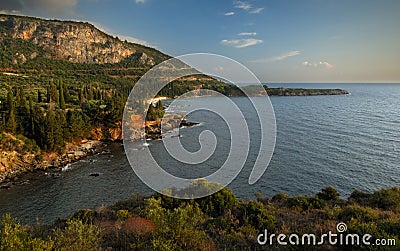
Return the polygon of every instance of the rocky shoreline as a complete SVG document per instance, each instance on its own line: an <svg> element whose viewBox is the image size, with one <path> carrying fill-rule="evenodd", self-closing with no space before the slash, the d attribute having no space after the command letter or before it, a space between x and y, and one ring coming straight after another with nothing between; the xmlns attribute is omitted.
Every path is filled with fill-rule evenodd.
<svg viewBox="0 0 400 251"><path fill-rule="evenodd" d="M14 186L23 184L29 181L29 178L36 173L44 174L48 172L53 173L60 171L67 165L80 160L101 150L107 146L106 141L92 140L82 140L79 144L69 143L66 147L66 152L63 154L51 153L47 153L42 156L42 160L36 158L38 155L29 160L23 156L21 162L12 170L3 172L2 176L0 178L0 190L6 190ZM2 157L1 162L3 166L6 161Z"/></svg>
<svg viewBox="0 0 400 251"><path fill-rule="evenodd" d="M31 153L23 155L15 152L16 156L12 159L3 158L7 155L3 150L0 160L0 166L4 169L0 178L0 190L6 190L14 186L23 184L29 181L32 177L39 175L48 175L56 177L60 171L68 165L84 158L102 151L106 148L111 140L83 140L78 143L68 143L63 154L51 153L46 153L38 159L38 156L42 153ZM146 125L146 138L154 140L160 139L162 138L161 129L161 123L157 121ZM180 122L180 127L189 127L199 124L194 122L190 122L185 119ZM8 171L5 167L7 162L11 162L16 160L18 164L14 166L9 166ZM111 142L119 141L122 139L115 139ZM31 155L28 159L27 155Z"/></svg>
<svg viewBox="0 0 400 251"><path fill-rule="evenodd" d="M162 139L163 137L163 135L161 131L161 122L157 121L156 123L151 124L147 124L145 129L146 133L146 138L148 139L155 140ZM180 123L179 128L185 127L189 127L194 126L200 124L196 122L192 122L185 120L187 119L183 119ZM177 125L170 124L166 126L168 127L172 130L173 128L177 128ZM169 136L174 137L179 137L179 134L173 134L173 133Z"/></svg>

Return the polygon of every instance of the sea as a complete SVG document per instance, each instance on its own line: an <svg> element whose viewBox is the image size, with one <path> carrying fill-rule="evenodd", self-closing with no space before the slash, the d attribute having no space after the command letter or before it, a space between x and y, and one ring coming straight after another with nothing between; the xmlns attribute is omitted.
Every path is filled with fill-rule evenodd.
<svg viewBox="0 0 400 251"><path fill-rule="evenodd" d="M249 109L249 100L243 97L235 97L231 100L244 110L251 141L247 159L241 172L228 186L238 198L243 200L255 198L255 193L260 193L270 198L277 193L285 193L291 196L304 195L314 195L326 186L332 186L340 192L341 197L346 198L356 189L367 192L372 192L384 188L400 185L400 84L341 84L270 84L271 87L316 88L341 88L349 91L350 95L326 96L270 97L276 119L277 132L275 149L268 167L262 177L255 184L249 185L248 179L259 150L259 122L255 118L254 109ZM0 192L0 214L9 213L25 223L51 223L58 218L65 218L82 208L96 209L104 205L110 205L135 194L150 195L155 193L137 177L126 157L123 144L119 143L110 144L99 152L69 165L55 175L46 175L42 173L30 176L25 183ZM205 111L196 111L188 115L188 120L200 123L196 126L179 129L180 141L187 150L194 152L200 148L199 137L200 133L206 130L213 132L218 142L212 156L204 163L193 165L182 163L170 157L161 140L148 141L148 147L156 160L166 171L179 177L188 178L204 177L218 170L225 162L231 145L228 125L217 114ZM220 102L220 97L209 97L200 102ZM137 148L138 153L144 149ZM226 112L230 112L228 106Z"/></svg>

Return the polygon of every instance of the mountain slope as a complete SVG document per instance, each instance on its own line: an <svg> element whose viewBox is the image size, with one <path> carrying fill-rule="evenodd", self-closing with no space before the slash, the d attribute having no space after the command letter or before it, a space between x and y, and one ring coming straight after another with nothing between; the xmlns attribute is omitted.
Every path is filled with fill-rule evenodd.
<svg viewBox="0 0 400 251"><path fill-rule="evenodd" d="M48 20L30 17L7 15L0 15L0 27L1 65L4 67L16 65L22 65L39 57L50 59L57 59L73 63L88 64L114 64L129 60L131 65L150 67L168 58L169 57L154 49L140 45L121 41L117 38L111 36L101 31L92 25L88 23L68 21Z"/></svg>

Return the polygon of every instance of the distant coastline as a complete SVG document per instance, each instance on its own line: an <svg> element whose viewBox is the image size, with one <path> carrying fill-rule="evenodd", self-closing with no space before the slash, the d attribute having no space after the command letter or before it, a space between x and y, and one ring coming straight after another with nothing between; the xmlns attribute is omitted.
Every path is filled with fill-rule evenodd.
<svg viewBox="0 0 400 251"><path fill-rule="evenodd" d="M266 88L266 90L269 96L311 96L332 95L346 95L350 94L347 90L339 89L315 89L295 88L290 88L280 87L278 88Z"/></svg>

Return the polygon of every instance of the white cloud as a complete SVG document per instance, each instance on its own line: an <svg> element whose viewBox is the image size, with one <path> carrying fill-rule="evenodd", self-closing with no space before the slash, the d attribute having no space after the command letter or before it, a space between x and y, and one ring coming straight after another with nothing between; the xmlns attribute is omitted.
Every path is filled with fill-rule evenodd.
<svg viewBox="0 0 400 251"><path fill-rule="evenodd" d="M328 69L335 67L333 65L327 62L319 62L320 67L321 66L323 66Z"/></svg>
<svg viewBox="0 0 400 251"><path fill-rule="evenodd" d="M149 43L149 42L135 37L122 35L117 35L122 41L127 40L129 42L130 42L143 45L150 47L155 47L153 46Z"/></svg>
<svg viewBox="0 0 400 251"><path fill-rule="evenodd" d="M235 12L227 12L223 14L226 16L231 16L235 15Z"/></svg>
<svg viewBox="0 0 400 251"><path fill-rule="evenodd" d="M236 0L235 5L234 7L237 8L242 9L247 11L251 9L252 7L249 3L242 1L237 1Z"/></svg>
<svg viewBox="0 0 400 251"><path fill-rule="evenodd" d="M290 57L296 56L300 54L301 52L297 50L295 51L290 51L278 56L272 57L270 58L258 59L250 61L250 62L255 63L263 63L276 61L280 61Z"/></svg>
<svg viewBox="0 0 400 251"><path fill-rule="evenodd" d="M317 68L318 67L322 67L328 69L330 69L334 67L333 65L325 61L321 61L318 63L312 63L308 61L304 61L303 63L302 61L302 65L306 67L313 67Z"/></svg>
<svg viewBox="0 0 400 251"><path fill-rule="evenodd" d="M302 65L308 67L315 67L318 65L308 62L310 61L306 61L302 62Z"/></svg>
<svg viewBox="0 0 400 251"><path fill-rule="evenodd" d="M12 0L14 1L0 1L0 10L4 13L14 13L35 14L33 15L40 14L45 14L45 13L53 15L74 14L78 1L79 0L22 0L18 1Z"/></svg>
<svg viewBox="0 0 400 251"><path fill-rule="evenodd" d="M231 46L237 48L244 48L250 46L256 45L264 42L262 41L264 40L254 39L234 39L232 40L223 40L220 42L222 45Z"/></svg>
<svg viewBox="0 0 400 251"><path fill-rule="evenodd" d="M15 10L0 10L0 14L13 15L22 15L23 13L21 11Z"/></svg>
<svg viewBox="0 0 400 251"><path fill-rule="evenodd" d="M126 35L117 34L111 29L102 25L101 23L96 22L92 22L88 21L91 23L97 28L102 31L106 33L111 35L116 36L121 40L123 41L126 40L129 42L130 42L143 45L150 47L154 47L152 44L147 41L134 37Z"/></svg>
<svg viewBox="0 0 400 251"><path fill-rule="evenodd" d="M285 59L289 57L295 56L300 54L300 51L296 50L297 51L291 51L283 54L279 56L274 57L273 56L272 61L280 61Z"/></svg>
<svg viewBox="0 0 400 251"><path fill-rule="evenodd" d="M145 3L146 0L135 0L135 2L140 4L141 2L141 4Z"/></svg>
<svg viewBox="0 0 400 251"><path fill-rule="evenodd" d="M243 32L238 34L240 36L255 36L258 34L255 32Z"/></svg>
<svg viewBox="0 0 400 251"><path fill-rule="evenodd" d="M259 14L265 9L263 8L256 8L252 6L249 2L245 1L241 1L237 0L239 1L234 1L234 8L241 9L248 12L248 13L255 14Z"/></svg>
<svg viewBox="0 0 400 251"><path fill-rule="evenodd" d="M264 9L265 8L258 8L251 10L250 13L253 14L257 14L261 13Z"/></svg>

